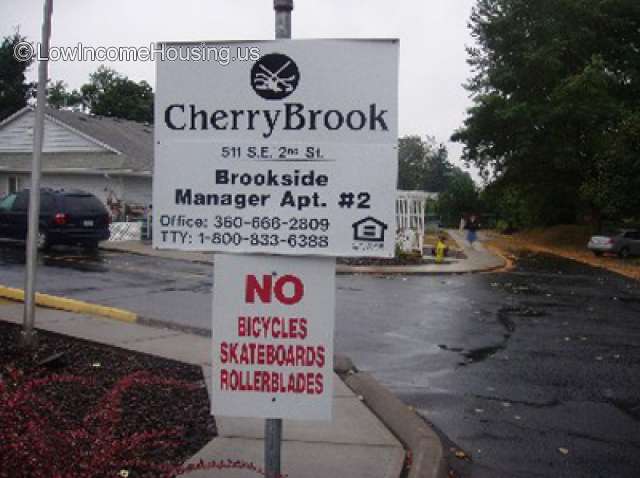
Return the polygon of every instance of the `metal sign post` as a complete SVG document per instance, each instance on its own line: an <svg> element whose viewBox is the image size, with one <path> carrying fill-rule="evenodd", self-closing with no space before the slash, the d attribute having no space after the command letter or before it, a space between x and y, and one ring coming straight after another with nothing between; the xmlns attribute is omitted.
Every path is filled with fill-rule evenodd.
<svg viewBox="0 0 640 478"><path fill-rule="evenodd" d="M28 232L26 248L26 267L24 304L23 327L21 341L24 348L33 348L36 344L36 334L34 329L35 315L35 284L38 249L40 197L41 157L44 138L44 112L46 96L49 42L51 29L52 0L45 0L44 9L44 18L42 28L42 50L45 54L39 64L37 96L34 131L33 156L28 217Z"/></svg>
<svg viewBox="0 0 640 478"><path fill-rule="evenodd" d="M281 474L281 455L282 433L282 419L266 419L265 424L264 438L265 474L265 478L278 478ZM274 0L275 20L275 35L276 39L291 39L291 12L293 9L293 0Z"/></svg>
<svg viewBox="0 0 640 478"><path fill-rule="evenodd" d="M276 39L291 39L291 12L293 9L293 0L274 0L275 20L275 35Z"/></svg>

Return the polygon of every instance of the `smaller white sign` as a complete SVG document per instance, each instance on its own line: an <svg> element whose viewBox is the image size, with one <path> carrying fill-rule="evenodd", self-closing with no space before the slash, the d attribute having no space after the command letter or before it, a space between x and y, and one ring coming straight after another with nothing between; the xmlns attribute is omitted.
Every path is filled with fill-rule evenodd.
<svg viewBox="0 0 640 478"><path fill-rule="evenodd" d="M331 420L333 388L333 341L335 306L335 258L300 258L293 260L284 257L217 254L215 259L212 340L212 414L222 416L228 416L317 420Z"/></svg>

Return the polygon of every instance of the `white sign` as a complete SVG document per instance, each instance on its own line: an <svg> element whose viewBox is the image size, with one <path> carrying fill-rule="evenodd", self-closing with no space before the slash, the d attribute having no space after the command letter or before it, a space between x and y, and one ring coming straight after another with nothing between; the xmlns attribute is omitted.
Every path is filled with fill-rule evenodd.
<svg viewBox="0 0 640 478"><path fill-rule="evenodd" d="M295 261L285 257L253 256L218 254L215 261L212 342L212 411L213 415L230 416L319 420L331 420L333 385L333 351L335 271L335 261L321 258L299 258Z"/></svg>
<svg viewBox="0 0 640 478"><path fill-rule="evenodd" d="M392 40L283 40L221 44L171 44L174 55L157 62L157 89L155 103L154 248L335 256L393 256L395 236L395 195L397 175L398 41ZM207 48L213 52L231 51L228 61L196 61L193 56Z"/></svg>

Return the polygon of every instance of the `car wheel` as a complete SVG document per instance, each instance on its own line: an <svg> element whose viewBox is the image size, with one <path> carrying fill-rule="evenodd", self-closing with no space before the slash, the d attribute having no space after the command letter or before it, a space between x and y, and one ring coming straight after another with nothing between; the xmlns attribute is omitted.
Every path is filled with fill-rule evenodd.
<svg viewBox="0 0 640 478"><path fill-rule="evenodd" d="M593 251L594 255L598 257L599 257L603 256L603 252L601 251Z"/></svg>
<svg viewBox="0 0 640 478"><path fill-rule="evenodd" d="M51 245L47 234L46 231L38 231L37 237L36 239L37 249L41 251L43 251L47 250L50 246Z"/></svg>
<svg viewBox="0 0 640 478"><path fill-rule="evenodd" d="M630 255L630 250L628 247L624 247L619 251L618 256L624 259L628 258Z"/></svg>

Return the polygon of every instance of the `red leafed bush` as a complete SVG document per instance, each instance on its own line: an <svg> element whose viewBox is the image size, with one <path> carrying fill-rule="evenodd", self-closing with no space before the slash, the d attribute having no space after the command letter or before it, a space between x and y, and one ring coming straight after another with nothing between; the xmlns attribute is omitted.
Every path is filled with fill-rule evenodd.
<svg viewBox="0 0 640 478"><path fill-rule="evenodd" d="M123 397L132 387L149 387L156 386L194 390L198 384L157 376L141 370L119 379L115 384L81 420L75 420L72 427L62 414L63 404L51 398L48 389L64 390L65 386L85 387L88 391L94 384L90 378L67 375L54 375L44 378L27 380L11 387L0 381L0 478L94 478L126 476L129 470L135 470L137 476L150 476L169 477L199 469L215 469L242 468L261 473L253 464L236 461L221 461L182 466L178 464L161 464L139 459L149 450L156 451L180 446L184 431L178 428L159 430L142 430L138 432L123 434L121 429Z"/></svg>
<svg viewBox="0 0 640 478"><path fill-rule="evenodd" d="M179 430L163 430L143 431L125 436L119 436L118 425L121 420L121 403L124 395L132 386L159 386L193 387L190 384L170 379L155 377L145 372L137 372L120 379L90 413L83 418L81 425L72 428L60 427L65 421L61 414L59 404L47 398L46 388L68 384L78 384L88 387L92 386L92 380L83 377L54 375L45 378L26 381L13 390L6 387L0 388L0 475L14 478L87 477L117 476L124 462L135 459L146 447L170 447L179 445ZM143 468L145 463L138 463Z"/></svg>

